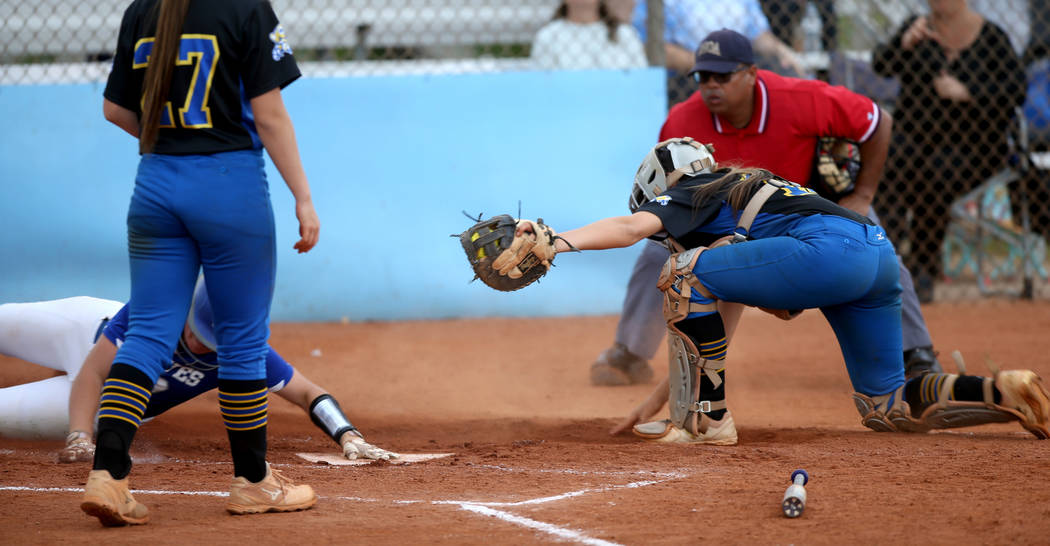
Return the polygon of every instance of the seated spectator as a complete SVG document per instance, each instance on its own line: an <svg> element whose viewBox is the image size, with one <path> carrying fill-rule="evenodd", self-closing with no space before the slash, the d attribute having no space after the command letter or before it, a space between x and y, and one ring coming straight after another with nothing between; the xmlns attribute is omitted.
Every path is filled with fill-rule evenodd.
<svg viewBox="0 0 1050 546"><path fill-rule="evenodd" d="M965 0L929 0L930 14L912 17L905 21L889 42L878 46L873 53L873 68L880 75L898 77L901 87L894 114L894 139L887 170L888 194L896 194L901 202L887 203L890 213L903 206L910 206L914 215L910 229L911 252L907 255L909 268L916 273L916 288L921 300L932 300L933 284L940 274L939 252L949 218L948 210L952 201L981 183L1004 166L1008 152L1007 132L1015 109L1025 100L1025 73L1006 32L971 9Z"/></svg>
<svg viewBox="0 0 1050 546"><path fill-rule="evenodd" d="M552 21L539 30L532 44L531 58L535 61L537 67L543 69L624 69L645 67L648 63L641 40L633 29L614 18L604 0L563 0L556 11Z"/></svg>

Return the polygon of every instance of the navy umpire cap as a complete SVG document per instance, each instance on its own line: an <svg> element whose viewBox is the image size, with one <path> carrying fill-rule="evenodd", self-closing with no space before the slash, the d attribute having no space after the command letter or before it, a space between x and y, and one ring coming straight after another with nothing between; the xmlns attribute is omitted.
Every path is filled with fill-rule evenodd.
<svg viewBox="0 0 1050 546"><path fill-rule="evenodd" d="M754 64L753 53L751 43L746 37L735 31L725 28L707 34L695 52L695 63L690 74L702 71L718 73L731 73L741 64L749 65Z"/></svg>
<svg viewBox="0 0 1050 546"><path fill-rule="evenodd" d="M203 275L198 278L194 291L190 311L189 325L192 332L202 344L214 352L217 346L213 323L213 315L209 300Z"/></svg>

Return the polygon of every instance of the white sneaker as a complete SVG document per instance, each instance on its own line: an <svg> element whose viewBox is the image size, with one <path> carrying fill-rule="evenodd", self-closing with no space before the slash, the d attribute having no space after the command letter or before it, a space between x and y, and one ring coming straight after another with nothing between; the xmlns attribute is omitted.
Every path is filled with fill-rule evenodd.
<svg viewBox="0 0 1050 546"><path fill-rule="evenodd" d="M713 445L736 445L738 441L737 431L731 414L727 411L724 417L719 421L715 421L704 416L701 417L700 434L695 435L685 429L673 425L669 420L657 421L635 425L633 429L634 434L648 441L663 443L691 443Z"/></svg>

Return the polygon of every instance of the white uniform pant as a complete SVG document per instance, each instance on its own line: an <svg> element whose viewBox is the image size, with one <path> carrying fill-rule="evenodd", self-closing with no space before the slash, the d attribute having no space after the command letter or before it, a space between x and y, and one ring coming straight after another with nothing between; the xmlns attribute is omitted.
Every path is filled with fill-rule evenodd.
<svg viewBox="0 0 1050 546"><path fill-rule="evenodd" d="M124 305L119 302L89 297L74 297L51 301L27 303L12 303L0 305L0 353L55 370L64 372L68 375L0 389L0 435L9 437L58 439L64 437L68 428L68 407L71 384L93 345L95 336L103 319L113 316Z"/></svg>

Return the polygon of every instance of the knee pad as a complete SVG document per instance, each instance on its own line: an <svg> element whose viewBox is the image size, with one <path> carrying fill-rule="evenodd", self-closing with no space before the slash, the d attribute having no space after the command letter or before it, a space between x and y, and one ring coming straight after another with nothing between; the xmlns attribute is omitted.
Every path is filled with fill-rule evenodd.
<svg viewBox="0 0 1050 546"><path fill-rule="evenodd" d="M665 294L664 309L664 317L669 327L675 323L686 318L692 312L709 312L716 311L716 300L709 290L700 283L693 271L700 254L708 248L699 247L672 254L663 266L657 286ZM712 301L709 303L699 303L691 302L691 289L695 289L702 295Z"/></svg>

